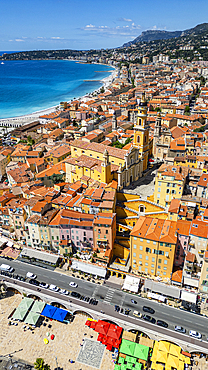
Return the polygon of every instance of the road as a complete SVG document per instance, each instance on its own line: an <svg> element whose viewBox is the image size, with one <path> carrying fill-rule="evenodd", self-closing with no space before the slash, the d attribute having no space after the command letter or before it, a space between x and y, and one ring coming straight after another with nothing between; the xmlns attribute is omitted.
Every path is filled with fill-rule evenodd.
<svg viewBox="0 0 208 370"><path fill-rule="evenodd" d="M71 290L78 292L82 295L93 297L99 300L99 304L95 308L110 314L115 317L126 317L114 311L114 305L118 305L121 307L131 310L128 317L128 321L132 320L136 321L132 311L136 310L143 313L143 305L153 308L155 312L153 316L156 320L160 319L168 323L168 329L174 330L175 325L183 326L186 330L186 334L191 330L199 331L202 335L202 339L206 341L208 336L208 318L192 313L178 309L150 300L134 295L103 285L102 286L80 279L62 274L29 264L17 261L9 261L0 257L0 264L5 263L15 268L15 274L17 274L25 277L26 273L29 271L37 275L37 280L43 282L56 285L62 289ZM92 310L94 306L75 299L75 302L84 307L90 307ZM72 281L78 284L78 288L71 288L68 283ZM154 325L154 331L157 327L157 331L163 330L165 332L166 329ZM152 325L142 320L143 326L148 325ZM47 291L52 295L57 296L57 293ZM69 297L64 297L62 294L62 299L69 300ZM135 300L137 304L132 303L131 299ZM33 289L38 289L32 285ZM18 284L23 282L16 281ZM175 331L174 334L178 334Z"/></svg>

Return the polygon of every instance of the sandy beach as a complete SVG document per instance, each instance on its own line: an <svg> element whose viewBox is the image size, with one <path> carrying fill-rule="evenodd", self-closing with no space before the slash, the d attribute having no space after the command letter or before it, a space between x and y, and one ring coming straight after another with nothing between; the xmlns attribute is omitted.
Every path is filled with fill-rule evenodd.
<svg viewBox="0 0 208 370"><path fill-rule="evenodd" d="M59 106L58 102L57 105L39 111L33 112L30 114L14 117L2 119L0 119L0 126L9 126L10 124L14 127L13 125L17 124L17 125L21 124L22 125L27 124L34 121L34 119L37 119L42 115L48 114L55 111L57 106ZM117 68L111 66L109 67L115 68L111 74L101 80L102 84L99 89L94 90L93 92L80 97L75 98L81 101L86 99L90 97L91 94L99 93L99 92L103 85L105 89L105 91L115 78L117 74ZM99 67L99 63L93 63L94 65L98 65ZM69 103L74 100L71 100L67 102Z"/></svg>

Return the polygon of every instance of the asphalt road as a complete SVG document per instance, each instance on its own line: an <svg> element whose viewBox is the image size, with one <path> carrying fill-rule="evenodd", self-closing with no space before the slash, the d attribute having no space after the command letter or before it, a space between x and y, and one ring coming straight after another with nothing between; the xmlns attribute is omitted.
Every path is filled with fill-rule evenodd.
<svg viewBox="0 0 208 370"><path fill-rule="evenodd" d="M102 286L80 279L72 277L29 264L17 261L9 261L3 258L0 258L0 264L5 263L15 268L14 273L25 277L25 276L28 271L37 275L37 279L38 281L56 285L61 288L66 290L79 292L80 294L98 299L100 303L96 306L90 305L91 309L102 310L107 314L108 313L112 316L122 318L126 318L127 317L116 312L115 313L114 306L116 305L131 310L128 317L128 321L132 320L137 321L133 315L133 311L136 310L143 313L143 305L153 308L155 312L153 316L156 320L160 319L168 323L168 329L173 330L176 324L185 328L187 333L191 330L199 331L202 335L202 339L206 341L208 336L208 319L206 317L171 307L163 304L134 295L103 285ZM87 303L75 299L75 302L84 307L89 307ZM78 284L78 288L71 288L68 283L72 281ZM166 329L153 325L158 332L163 331L165 332ZM56 297L58 293L49 291L47 292ZM148 325L152 325L142 320L143 326ZM69 300L69 298L62 295L62 299ZM132 303L131 299L135 300L137 304ZM179 334L181 339L184 335L185 334ZM18 284L23 284L22 282L18 281ZM34 290L37 287L31 286ZM175 331L174 334L179 335Z"/></svg>

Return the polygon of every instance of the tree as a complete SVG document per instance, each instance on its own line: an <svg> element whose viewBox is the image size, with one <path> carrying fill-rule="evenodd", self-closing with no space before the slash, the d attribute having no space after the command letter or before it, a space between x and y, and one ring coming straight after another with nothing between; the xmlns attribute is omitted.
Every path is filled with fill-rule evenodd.
<svg viewBox="0 0 208 370"><path fill-rule="evenodd" d="M46 364L42 358L37 358L35 363L34 364L35 369L40 370L50 370L50 366L47 364Z"/></svg>
<svg viewBox="0 0 208 370"><path fill-rule="evenodd" d="M186 105L184 113L187 114L185 113L190 113L190 108L191 107L187 106Z"/></svg>

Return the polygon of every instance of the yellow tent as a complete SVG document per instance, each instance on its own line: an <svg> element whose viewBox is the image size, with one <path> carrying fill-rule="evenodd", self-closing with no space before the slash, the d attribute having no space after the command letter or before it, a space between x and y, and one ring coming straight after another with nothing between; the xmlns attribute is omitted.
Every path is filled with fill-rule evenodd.
<svg viewBox="0 0 208 370"><path fill-rule="evenodd" d="M157 366L156 362L152 362L151 367L152 370L157 370Z"/></svg>
<svg viewBox="0 0 208 370"><path fill-rule="evenodd" d="M178 370L184 370L184 362L183 361L179 361L179 365Z"/></svg>
<svg viewBox="0 0 208 370"><path fill-rule="evenodd" d="M179 346L172 344L170 344L169 353L177 357L179 357L181 352L181 348Z"/></svg>
<svg viewBox="0 0 208 370"><path fill-rule="evenodd" d="M158 350L166 352L169 352L170 344L169 342L164 341L160 341L159 343Z"/></svg>
<svg viewBox="0 0 208 370"><path fill-rule="evenodd" d="M155 341L154 344L153 350L156 351L157 351L159 346L159 342L157 341Z"/></svg>
<svg viewBox="0 0 208 370"><path fill-rule="evenodd" d="M176 357L170 354L169 354L167 362L167 365L172 367L176 369L178 369L179 359Z"/></svg>
<svg viewBox="0 0 208 370"><path fill-rule="evenodd" d="M171 366L166 365L165 368L165 370L171 370Z"/></svg>
<svg viewBox="0 0 208 370"><path fill-rule="evenodd" d="M186 364L191 364L191 362L190 358L185 356L184 361Z"/></svg>
<svg viewBox="0 0 208 370"><path fill-rule="evenodd" d="M150 359L152 362L156 362L157 360L158 355L157 357L157 351L156 351L154 352L153 353Z"/></svg>
<svg viewBox="0 0 208 370"><path fill-rule="evenodd" d="M159 351L157 353L157 360L155 361L162 363L166 363L167 361L167 357L168 353L167 352Z"/></svg>
<svg viewBox="0 0 208 370"><path fill-rule="evenodd" d="M179 360L185 362L185 356L180 353L179 357L178 355Z"/></svg>
<svg viewBox="0 0 208 370"><path fill-rule="evenodd" d="M156 370L164 370L164 365L158 364L157 365Z"/></svg>

